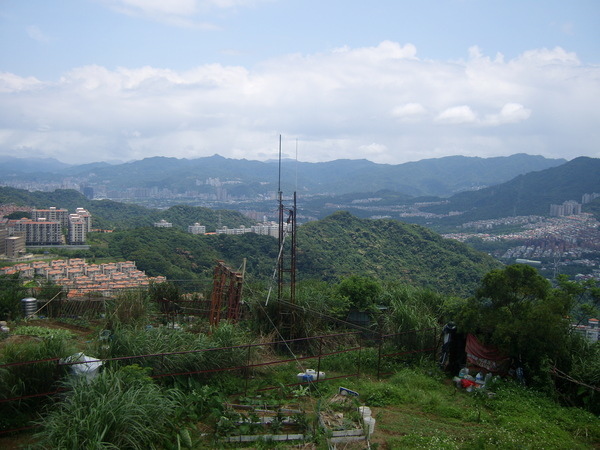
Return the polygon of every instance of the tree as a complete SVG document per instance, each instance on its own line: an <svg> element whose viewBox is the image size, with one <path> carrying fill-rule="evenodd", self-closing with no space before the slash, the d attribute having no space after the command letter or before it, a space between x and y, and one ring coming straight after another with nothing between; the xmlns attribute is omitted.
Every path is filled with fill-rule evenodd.
<svg viewBox="0 0 600 450"><path fill-rule="evenodd" d="M376 302L382 291L381 285L376 281L371 278L353 275L341 280L337 288L339 294L348 299L351 309L362 311L367 311L371 310L376 306Z"/></svg>
<svg viewBox="0 0 600 450"><path fill-rule="evenodd" d="M517 264L501 269L494 270L485 275L475 296L464 302L458 313L457 323L462 331L474 333L486 343L496 346L507 353L513 358L521 361L535 381L541 382L548 381L550 363L565 359L568 355L568 348L570 325L568 315L573 302L572 296L560 289L553 289L549 281L544 278L531 266Z"/></svg>
<svg viewBox="0 0 600 450"><path fill-rule="evenodd" d="M154 282L149 285L148 293L150 300L158 304L162 313L171 313L180 309L179 302L181 298L181 293L178 287L174 284L170 282Z"/></svg>
<svg viewBox="0 0 600 450"><path fill-rule="evenodd" d="M14 319L19 315L20 301L23 298L27 296L27 289L23 284L20 278L20 273L17 272L13 275L6 275L0 276L0 320L9 320Z"/></svg>

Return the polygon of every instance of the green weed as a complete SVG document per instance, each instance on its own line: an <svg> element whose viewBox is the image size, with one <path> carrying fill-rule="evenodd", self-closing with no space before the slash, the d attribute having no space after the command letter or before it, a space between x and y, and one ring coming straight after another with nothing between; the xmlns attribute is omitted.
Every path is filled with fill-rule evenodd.
<svg viewBox="0 0 600 450"><path fill-rule="evenodd" d="M113 371L107 370L89 382L82 378L72 379L67 386L69 390L62 402L48 409L39 423L41 430L36 436L40 448L80 448L93 449L110 448L147 449L163 448L165 441L169 441L178 425L174 422L175 412L182 401L182 395L173 390L164 390L147 378L144 371L130 370Z"/></svg>

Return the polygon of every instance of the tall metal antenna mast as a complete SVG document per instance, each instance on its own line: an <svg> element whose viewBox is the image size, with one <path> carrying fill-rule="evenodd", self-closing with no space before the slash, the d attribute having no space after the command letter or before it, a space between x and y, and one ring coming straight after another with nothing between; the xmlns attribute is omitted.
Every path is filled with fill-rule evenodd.
<svg viewBox="0 0 600 450"><path fill-rule="evenodd" d="M282 137L280 134L279 139L279 158L278 162L279 166L278 167L278 191L281 196L281 171L282 143Z"/></svg>
<svg viewBox="0 0 600 450"><path fill-rule="evenodd" d="M294 192L293 199L293 206L285 208L283 201L283 197L281 185L281 136L280 134L279 145L279 189L278 193L279 201L279 218L278 225L279 258L277 264L278 296L280 328L281 333L284 337L289 339L293 338L294 320L294 312L282 303L285 288L289 286L289 303L295 304L296 278L296 192ZM286 237L290 234L291 238L286 244Z"/></svg>

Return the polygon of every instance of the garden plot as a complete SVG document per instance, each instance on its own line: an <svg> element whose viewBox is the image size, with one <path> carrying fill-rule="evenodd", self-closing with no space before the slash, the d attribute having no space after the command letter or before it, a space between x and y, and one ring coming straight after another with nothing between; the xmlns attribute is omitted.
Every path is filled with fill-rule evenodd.
<svg viewBox="0 0 600 450"><path fill-rule="evenodd" d="M284 441L303 441L308 437L309 423L306 413L301 409L289 407L271 408L263 408L251 406L229 404L225 409L216 425L216 432L222 442Z"/></svg>
<svg viewBox="0 0 600 450"><path fill-rule="evenodd" d="M371 417L371 413L369 407L359 406L356 397L346 395L336 394L327 401L322 409L319 413L319 425L323 430L330 444L344 443L367 440L374 429L375 419Z"/></svg>

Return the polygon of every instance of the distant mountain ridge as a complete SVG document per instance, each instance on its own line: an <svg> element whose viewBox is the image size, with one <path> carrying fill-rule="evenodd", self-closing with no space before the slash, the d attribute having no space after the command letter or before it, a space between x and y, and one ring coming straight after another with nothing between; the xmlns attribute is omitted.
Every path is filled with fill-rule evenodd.
<svg viewBox="0 0 600 450"><path fill-rule="evenodd" d="M565 163L565 159L552 159L524 154L516 154L511 156L489 158L453 156L394 165L373 163L367 160L339 160L317 163L298 162L287 160L282 161L281 186L284 191L296 190L305 194L342 194L390 190L413 196L432 195L446 197L461 191L477 189L502 183L522 174L558 166ZM228 190L233 195L246 195L250 197L269 191L277 191L279 178L279 163L231 159L214 156L195 159L182 159L166 157L154 157L122 164L97 163L80 166L68 166L56 161L57 164L26 159L19 164L14 157L0 166L0 181L26 177L34 181L57 180L66 177L76 177L80 183L92 186L99 184L109 185L115 189L123 189L131 187L166 188L183 192L196 189L209 178L216 179L229 183Z"/></svg>
<svg viewBox="0 0 600 450"><path fill-rule="evenodd" d="M7 173L33 173L40 172L42 167L44 172L57 172L70 167L70 165L59 161L53 158L19 158L8 156L0 156L0 175L3 175Z"/></svg>
<svg viewBox="0 0 600 450"><path fill-rule="evenodd" d="M461 212L461 214L447 219L446 222L457 221L462 222L512 216L539 214L544 215L549 214L550 204L559 204L569 200L581 201L583 194L590 193L600 193L600 158L579 157L560 166L533 172L518 176L508 182L476 191L459 193L449 198L447 204L432 206L423 210L435 213Z"/></svg>

